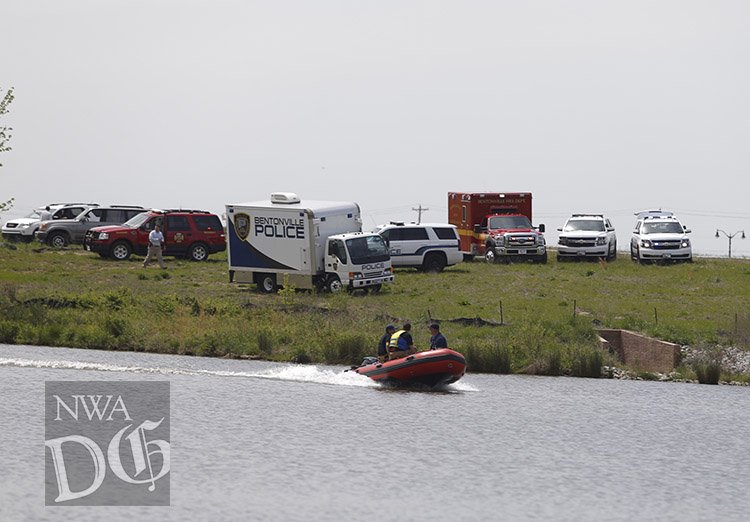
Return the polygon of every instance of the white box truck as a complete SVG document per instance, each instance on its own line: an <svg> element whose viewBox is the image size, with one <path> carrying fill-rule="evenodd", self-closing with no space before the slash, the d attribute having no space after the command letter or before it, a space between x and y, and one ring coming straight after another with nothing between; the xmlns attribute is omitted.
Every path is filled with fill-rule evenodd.
<svg viewBox="0 0 750 522"><path fill-rule="evenodd" d="M303 201L294 193L273 193L270 200L226 205L228 258L230 282L254 283L265 292L275 292L280 285L286 284L305 289L326 289L335 292L345 289L349 291L359 289L379 291L382 284L394 282L389 250L381 236L373 233L362 233L362 223L359 206L354 202Z"/></svg>

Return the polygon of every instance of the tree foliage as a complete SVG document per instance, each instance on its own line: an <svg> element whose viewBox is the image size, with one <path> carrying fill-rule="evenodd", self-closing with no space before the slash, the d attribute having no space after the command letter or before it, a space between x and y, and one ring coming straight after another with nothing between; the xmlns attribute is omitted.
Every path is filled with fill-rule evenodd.
<svg viewBox="0 0 750 522"><path fill-rule="evenodd" d="M0 125L0 153L6 152L11 150L11 148L8 144L12 136L12 128L4 125ZM0 117L8 113L8 107L14 98L13 88L9 88L2 96L2 89L0 89ZM13 198L4 202L0 202L0 211L8 210L13 204ZM3 167L2 163L0 163L0 167Z"/></svg>

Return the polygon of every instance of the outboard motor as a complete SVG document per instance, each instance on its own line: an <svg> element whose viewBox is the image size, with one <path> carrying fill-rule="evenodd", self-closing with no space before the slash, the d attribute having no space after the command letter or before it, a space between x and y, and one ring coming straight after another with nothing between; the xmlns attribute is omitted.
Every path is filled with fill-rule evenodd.
<svg viewBox="0 0 750 522"><path fill-rule="evenodd" d="M370 356L368 356L363 359L363 363L359 366L365 366L378 363L379 361L377 357Z"/></svg>

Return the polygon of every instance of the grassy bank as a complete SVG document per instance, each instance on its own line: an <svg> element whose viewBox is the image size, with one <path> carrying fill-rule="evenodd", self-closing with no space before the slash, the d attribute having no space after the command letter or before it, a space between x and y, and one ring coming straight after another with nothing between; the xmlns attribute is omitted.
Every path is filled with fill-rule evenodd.
<svg viewBox="0 0 750 522"><path fill-rule="evenodd" d="M397 271L397 282L377 295L315 294L285 289L277 295L262 294L251 285L229 284L225 255L215 255L206 264L168 258L169 270L141 268L141 257L118 263L75 249L56 251L21 244L14 250L0 247L0 342L217 356L257 356L269 359L351 364L372 353L385 324L412 321L417 347L427 347L429 336L426 325L430 319L439 319L451 345L466 354L470 368L480 372L597 375L602 364L614 363L597 349L594 326L630 329L682 344L723 344L739 346L750 345L750 323L747 306L750 301L750 262L743 260L697 259L693 264L640 266L623 257L611 263L584 262L558 263L553 260L547 265L487 265L481 262L465 263L435 275L408 270Z"/></svg>

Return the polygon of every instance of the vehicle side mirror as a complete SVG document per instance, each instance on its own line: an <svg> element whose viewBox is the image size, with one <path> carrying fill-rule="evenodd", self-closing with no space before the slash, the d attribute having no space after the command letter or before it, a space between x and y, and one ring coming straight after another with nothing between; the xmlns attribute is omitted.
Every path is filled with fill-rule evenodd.
<svg viewBox="0 0 750 522"><path fill-rule="evenodd" d="M685 233L691 233L691 229L689 229L685 228Z"/></svg>
<svg viewBox="0 0 750 522"><path fill-rule="evenodd" d="M543 224L539 224L538 229L540 232L544 233L545 231L545 225Z"/></svg>
<svg viewBox="0 0 750 522"><path fill-rule="evenodd" d="M475 224L477 225L474 225L474 232L476 233L480 233L481 231L481 226L479 224Z"/></svg>
<svg viewBox="0 0 750 522"><path fill-rule="evenodd" d="M558 227L557 230L558 231L562 232L563 228L562 227Z"/></svg>

